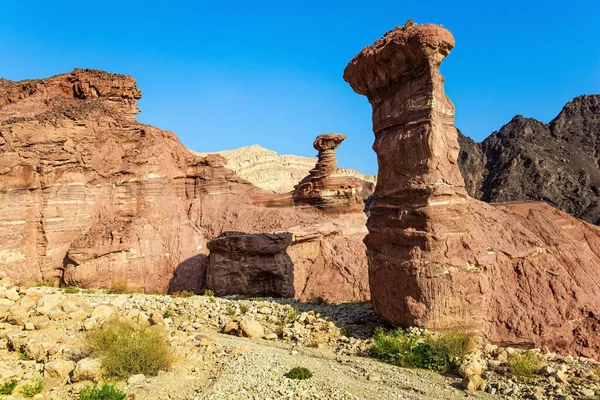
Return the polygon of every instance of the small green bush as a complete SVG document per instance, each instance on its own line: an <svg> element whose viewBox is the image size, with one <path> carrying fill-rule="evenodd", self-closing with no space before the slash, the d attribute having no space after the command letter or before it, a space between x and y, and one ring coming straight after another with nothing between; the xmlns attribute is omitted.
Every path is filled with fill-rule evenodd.
<svg viewBox="0 0 600 400"><path fill-rule="evenodd" d="M80 292L80 289L74 286L67 286L63 288L64 293L69 294L75 294Z"/></svg>
<svg viewBox="0 0 600 400"><path fill-rule="evenodd" d="M165 310L163 314L163 319L164 317L166 319L171 317L175 314L170 310Z"/></svg>
<svg viewBox="0 0 600 400"><path fill-rule="evenodd" d="M183 291L174 292L170 294L171 297L186 298L190 297L195 296L195 294L187 290L183 290Z"/></svg>
<svg viewBox="0 0 600 400"><path fill-rule="evenodd" d="M473 345L471 337L465 333L459 332L438 333L437 335L421 338L408 335L401 329L388 332L378 329L374 336L374 343L370 350L372 356L388 363L404 367L412 367L435 370L443 372L457 368L464 357L472 351Z"/></svg>
<svg viewBox="0 0 600 400"><path fill-rule="evenodd" d="M243 304L241 305L240 306L240 312L244 314L247 312L248 312L249 308L248 305L244 304Z"/></svg>
<svg viewBox="0 0 600 400"><path fill-rule="evenodd" d="M93 386L89 386L82 389L80 393L79 400L124 400L128 397L126 393L118 389L113 385L111 385L104 383L99 389L96 384Z"/></svg>
<svg viewBox="0 0 600 400"><path fill-rule="evenodd" d="M127 378L132 375L141 374L153 376L160 370L168 369L172 363L173 353L170 345L162 331L154 327L129 321L114 320L106 323L102 327L90 332L87 338L90 349L101 358L104 371L107 376L117 378Z"/></svg>
<svg viewBox="0 0 600 400"><path fill-rule="evenodd" d="M517 377L522 378L526 378L534 376L540 370L543 365L543 358L536 352L526 351L524 352L518 352L510 356L507 362L509 371Z"/></svg>
<svg viewBox="0 0 600 400"><path fill-rule="evenodd" d="M0 385L0 395L10 395L16 386L18 382L17 380L13 379L12 380L5 382L4 383Z"/></svg>
<svg viewBox="0 0 600 400"><path fill-rule="evenodd" d="M313 376L310 370L304 367L295 367L286 374L285 376L291 379L296 379L300 380L307 379L311 378Z"/></svg>
<svg viewBox="0 0 600 400"><path fill-rule="evenodd" d="M25 361L29 360L29 359L28 355L24 352L22 351L17 352L19 360Z"/></svg>
<svg viewBox="0 0 600 400"><path fill-rule="evenodd" d="M23 387L22 392L22 394L26 397L30 398L42 392L43 388L43 384L42 383L40 379L33 381Z"/></svg>
<svg viewBox="0 0 600 400"><path fill-rule="evenodd" d="M235 315L236 311L237 310L233 307L227 307L226 310L227 314L231 316L234 315Z"/></svg>
<svg viewBox="0 0 600 400"><path fill-rule="evenodd" d="M294 306L288 312L286 319L289 322L295 321L297 318L299 314L299 310L298 307Z"/></svg>
<svg viewBox="0 0 600 400"><path fill-rule="evenodd" d="M203 294L205 296L209 297L213 297L214 295L214 291L210 290L211 289L206 289Z"/></svg>
<svg viewBox="0 0 600 400"><path fill-rule="evenodd" d="M132 292L129 286L129 282L128 281L125 277L121 276L115 276L111 281L110 287L108 288L107 292L111 294L123 294L130 293Z"/></svg>

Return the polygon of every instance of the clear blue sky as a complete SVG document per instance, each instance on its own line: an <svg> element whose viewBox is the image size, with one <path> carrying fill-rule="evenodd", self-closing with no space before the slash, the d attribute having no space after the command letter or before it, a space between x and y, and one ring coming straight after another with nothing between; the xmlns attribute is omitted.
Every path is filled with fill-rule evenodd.
<svg viewBox="0 0 600 400"><path fill-rule="evenodd" d="M411 18L420 23L432 22L444 25L452 31L458 43L441 68L446 78L446 91L457 106L457 126L474 139L481 140L519 113L548 123L568 100L580 94L600 93L600 4L599 0L577 1L349 1L167 1L52 1L0 0L0 76L14 80L45 77L69 71L76 67L102 69L134 76L144 93L139 120L175 132L186 146L199 151L217 151L256 143L279 152L313 156L312 141L319 133L340 132L350 135L338 151L339 165L375 174L377 161L372 150L371 109L366 99L354 93L341 77L345 66L355 54L389 30Z"/></svg>

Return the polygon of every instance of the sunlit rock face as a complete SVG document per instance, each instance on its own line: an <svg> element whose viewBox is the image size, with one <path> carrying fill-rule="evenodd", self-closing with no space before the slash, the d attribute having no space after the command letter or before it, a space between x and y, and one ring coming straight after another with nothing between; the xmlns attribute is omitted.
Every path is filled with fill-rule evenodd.
<svg viewBox="0 0 600 400"><path fill-rule="evenodd" d="M343 77L357 93L367 96L373 108L374 146L378 159L379 173L368 225L369 234L366 239L371 295L375 310L393 324L403 326L423 326L436 329L458 328L477 331L498 342L534 345L598 356L600 342L593 332L598 328L600 277L600 229L574 218L543 203L532 202L489 204L468 197L457 162L459 151L458 134L454 124L454 106L444 93L444 81L438 67L454 46L454 38L448 30L438 25L417 25L410 21L406 25L390 31L372 45L364 48L347 66Z"/></svg>
<svg viewBox="0 0 600 400"><path fill-rule="evenodd" d="M199 293L205 288L209 240L227 231L258 233L298 231L288 252L296 270L295 285L304 287L294 295L300 298L321 296L332 301L368 299L367 270L364 243L366 217L361 213L324 218L319 210L294 208L291 197L264 191L241 179L225 166L225 160L219 155L196 156L189 152L173 133L139 123L135 117L141 93L132 77L100 71L79 70L45 79L16 82L0 79L0 276L10 276L16 283L29 284L52 280L88 287L109 287L114 280L126 280L133 289L167 291L191 290Z"/></svg>

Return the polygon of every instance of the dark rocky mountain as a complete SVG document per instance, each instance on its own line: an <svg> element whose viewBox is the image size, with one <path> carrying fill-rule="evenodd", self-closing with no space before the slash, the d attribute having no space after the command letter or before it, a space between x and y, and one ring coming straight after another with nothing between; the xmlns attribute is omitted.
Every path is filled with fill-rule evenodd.
<svg viewBox="0 0 600 400"><path fill-rule="evenodd" d="M460 152L459 165L465 180L465 185L470 195L488 202L527 200L542 200L583 220L600 225L600 95L583 95L567 103L557 117L548 124L518 115L479 144L459 133Z"/></svg>

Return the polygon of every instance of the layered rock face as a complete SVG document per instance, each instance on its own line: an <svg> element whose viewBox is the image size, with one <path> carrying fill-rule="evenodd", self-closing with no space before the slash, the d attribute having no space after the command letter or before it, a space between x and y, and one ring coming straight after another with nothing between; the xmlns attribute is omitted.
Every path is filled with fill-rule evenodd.
<svg viewBox="0 0 600 400"><path fill-rule="evenodd" d="M108 287L115 278L124 279L144 290L176 291L185 289L200 292L205 286L208 251L206 245L207 241L226 231L242 231L251 233L280 232L299 227L313 234L307 242L303 241L297 246L308 246L316 254L292 253L294 265L309 277L318 257L324 256L328 243L335 243L341 239L351 247L361 246L363 215L349 215L356 227L332 217L325 219L311 209L297 210L292 207L291 195L287 203L241 179L224 166L226 161L219 155L203 157L194 156L179 142L174 134L137 122L135 118L140 91L132 77L92 70L77 70L47 79L17 82L0 80L0 276L9 276L22 285L60 279L70 284L95 287ZM343 283L334 301L369 298L366 280L366 259L355 262L346 270L336 267L346 261L345 255L333 255L320 267L327 268ZM330 291L328 282L312 279L304 291L297 293L297 298ZM290 207L266 207L265 204L289 204ZM321 231L325 220L331 230Z"/></svg>
<svg viewBox="0 0 600 400"><path fill-rule="evenodd" d="M356 92L367 96L373 108L374 146L379 161L379 173L368 225L369 233L365 241L368 251L370 289L375 310L392 324L404 326L422 326L438 329L455 328L477 330L496 342L552 347L596 356L600 354L600 342L594 332L599 327L600 301L597 295L600 289L600 229L574 218L543 203L510 203L491 205L468 197L457 162L459 151L457 130L454 126L454 106L444 94L443 79L438 68L455 43L451 33L441 26L409 23L397 28L360 52L347 66L344 77Z"/></svg>
<svg viewBox="0 0 600 400"><path fill-rule="evenodd" d="M568 103L554 120L546 124L531 118L516 116L506 125L479 144L461 135L461 151L459 162L470 195L486 201L542 200L570 214L594 224L600 224L600 95L588 95L578 97Z"/></svg>
<svg viewBox="0 0 600 400"><path fill-rule="evenodd" d="M271 234L247 234L236 232L226 232L208 242L207 246L210 250L207 279L207 285L219 296L242 294L253 296L277 296L289 298L294 297L295 291L293 285L294 265L286 250L292 242L293 237L291 233Z"/></svg>
<svg viewBox="0 0 600 400"><path fill-rule="evenodd" d="M364 208L364 199L371 195L372 191L371 187L366 188L363 194L364 183L357 179L344 176L337 173L337 162L335 151L347 136L342 134L324 134L318 136L312 145L318 152L318 161L316 165L310 172L295 188L292 194L295 204L299 205L306 204L331 212L346 212L350 210L358 211Z"/></svg>
<svg viewBox="0 0 600 400"><path fill-rule="evenodd" d="M223 156L226 160L226 166L242 178L261 188L279 193L287 193L293 191L298 182L308 175L318 159L293 155L279 155L274 151L262 147L258 145L253 145L231 150L227 150L214 153L202 153L192 152L201 156L216 154ZM340 175L357 178L364 182L365 189L375 185L375 176L361 173L355 170L346 168L338 168L336 172Z"/></svg>

